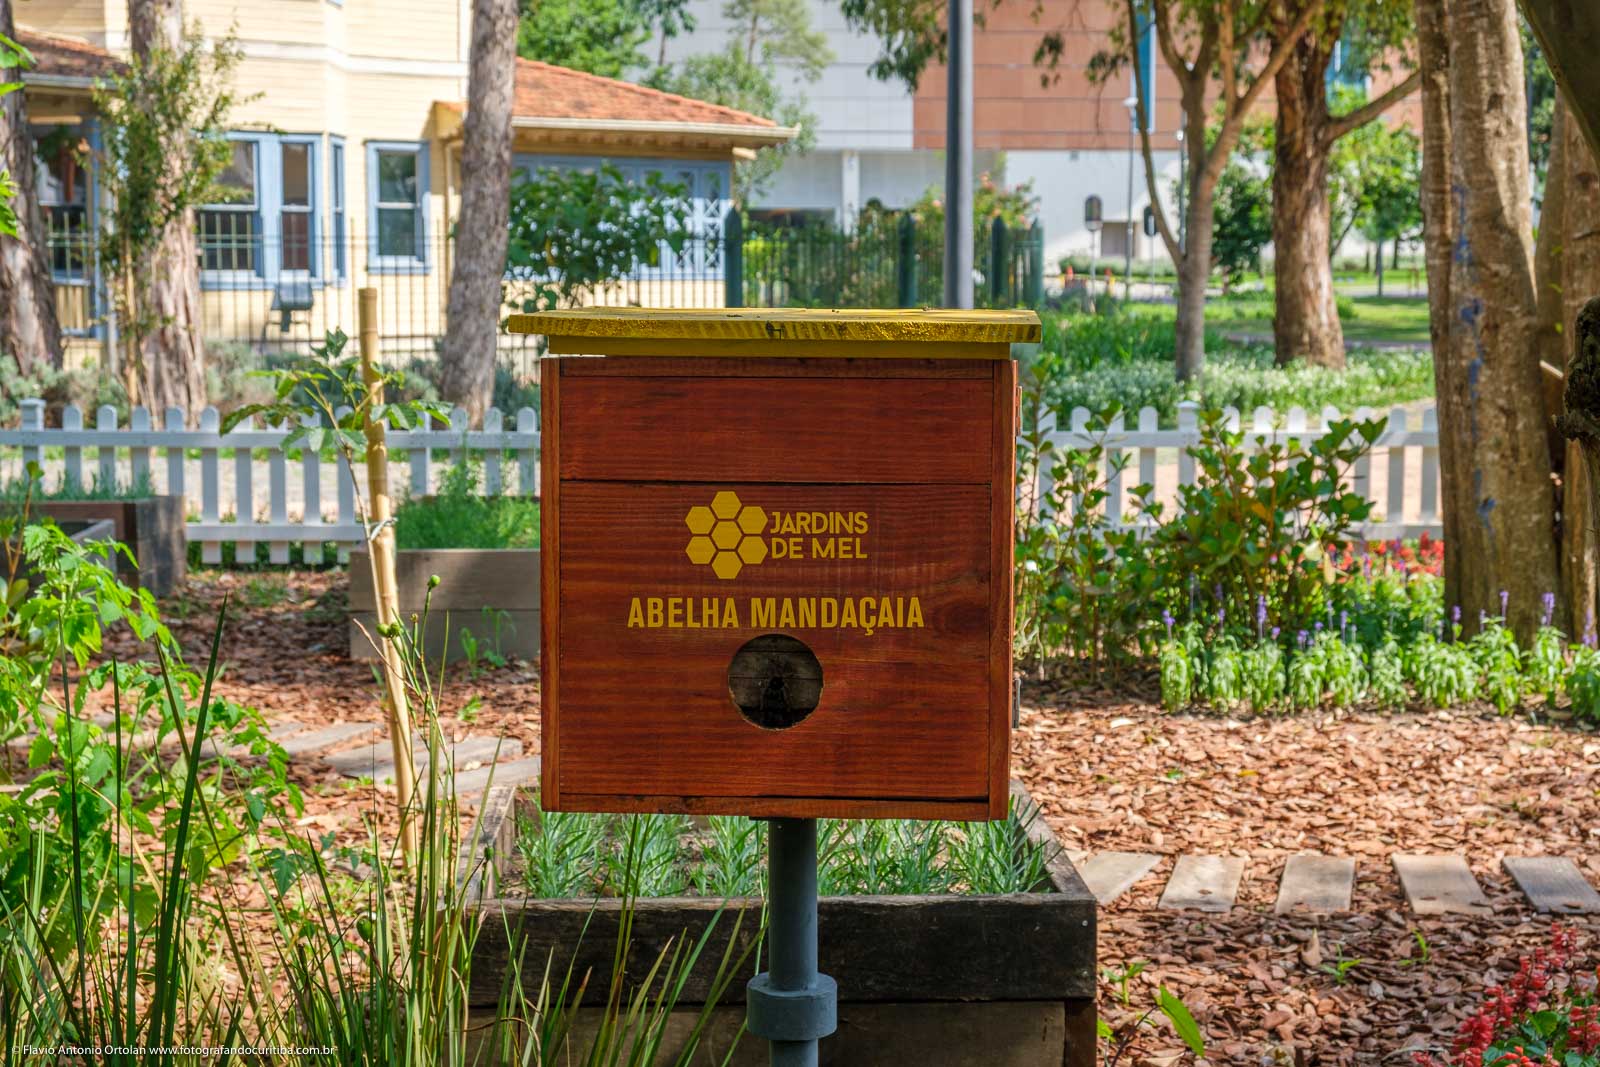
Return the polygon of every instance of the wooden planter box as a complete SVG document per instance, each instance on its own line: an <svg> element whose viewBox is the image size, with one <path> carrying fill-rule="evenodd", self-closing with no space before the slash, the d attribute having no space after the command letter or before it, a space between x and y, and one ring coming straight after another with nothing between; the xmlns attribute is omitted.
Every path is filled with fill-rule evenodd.
<svg viewBox="0 0 1600 1067"><path fill-rule="evenodd" d="M916 1062L941 1067L1092 1067L1096 1062L1096 902L1066 857L1059 852L1040 891L1000 896L908 896L823 898L819 905L820 968L839 982L838 1031L821 1042L821 1063L853 1067L901 1067ZM533 995L547 965L558 980L572 960L575 975L590 974L583 1004L605 1003L621 910L618 899L549 901L494 898L480 905L486 920L474 948L470 1003L480 1022L493 1015L514 942L523 944L524 993ZM637 983L669 941L694 943L723 904L699 897L637 901L628 979ZM761 900L732 901L717 923L698 969L689 978L663 1052L676 1055L708 993L708 983L743 911L738 936L742 942L755 938L761 919ZM714 1012L714 1023L695 1063L721 1063L744 1018L744 980L755 971L753 956ZM766 1065L766 1043L745 1034L731 1062L738 1067ZM578 1041L587 1040L599 1009L580 1012ZM1036 834L1050 835L1041 817L1034 825Z"/></svg>
<svg viewBox="0 0 1600 1067"><path fill-rule="evenodd" d="M401 619L423 612L429 576L438 574L441 584L433 591L424 638L425 651L431 658L440 655L449 639L448 660L467 659L461 633L468 631L481 650L492 649L505 657L537 662L539 651L539 596L540 552L536 549L419 549L398 551L396 565ZM368 553L363 548L350 553L349 636L350 657L357 660L376 660L377 653L367 634L373 633L376 606Z"/></svg>
<svg viewBox="0 0 1600 1067"><path fill-rule="evenodd" d="M181 587L186 577L187 561L184 503L182 496L166 495L126 500L38 501L33 504L34 513L51 517L58 522L108 520L112 528L111 537L125 545L135 558L136 566L119 557L119 571L123 580L158 597L170 595Z"/></svg>

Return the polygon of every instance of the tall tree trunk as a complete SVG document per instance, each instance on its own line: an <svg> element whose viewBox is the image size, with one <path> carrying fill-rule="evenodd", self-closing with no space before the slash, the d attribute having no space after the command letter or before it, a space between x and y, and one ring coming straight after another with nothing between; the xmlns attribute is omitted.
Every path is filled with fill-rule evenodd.
<svg viewBox="0 0 1600 1067"><path fill-rule="evenodd" d="M206 402L205 362L199 272L199 254L193 211L187 208L168 221L156 246L135 269L139 306L136 323L123 324L136 333L136 366L125 370L132 401L158 411L173 405L197 414ZM130 35L133 55L142 62L156 51L176 51L181 45L183 30L182 0L129 0ZM167 165L176 176L190 164L186 131L175 133L166 150Z"/></svg>
<svg viewBox="0 0 1600 1067"><path fill-rule="evenodd" d="M1335 298L1330 258L1331 205L1328 188L1330 143L1326 140L1329 118L1325 77L1329 54L1310 36L1301 40L1276 76L1275 152L1272 183L1275 296L1274 339L1277 363L1282 366L1301 359L1312 365L1341 369L1345 367L1344 341Z"/></svg>
<svg viewBox="0 0 1600 1067"><path fill-rule="evenodd" d="M47 231L36 191L35 148L27 117L26 92L18 90L0 96L0 169L8 172L18 191L13 206L16 216L16 236L0 235L0 355L10 354L24 375L45 368L60 370L63 365L63 350L46 245ZM11 0L0 0L0 33L13 40L16 34Z"/></svg>
<svg viewBox="0 0 1600 1067"><path fill-rule="evenodd" d="M441 357L440 391L443 398L466 407L472 421L480 422L492 399L502 280L505 271L508 239L517 0L475 0L468 109L463 133L461 205L456 227L454 266L449 288L446 337Z"/></svg>
<svg viewBox="0 0 1600 1067"><path fill-rule="evenodd" d="M1481 613L1499 614L1502 591L1509 597L1508 619L1520 637L1530 635L1540 616L1542 595L1557 590L1558 573L1550 460L1545 439L1539 370L1529 354L1537 344L1522 58L1514 5L1506 0L1417 0L1420 48L1423 52L1425 177L1424 200L1429 226L1430 286L1440 254L1446 257L1444 304L1432 300L1436 384L1440 410L1440 450L1448 601L1461 607L1468 632L1475 630ZM1439 48L1442 29L1448 72L1444 85L1449 140L1448 175L1441 174L1428 127L1438 122L1439 59L1427 54ZM1440 234L1437 182L1451 182L1444 210L1457 221L1452 234ZM1436 247L1448 235L1454 247Z"/></svg>
<svg viewBox="0 0 1600 1067"><path fill-rule="evenodd" d="M1564 195L1565 179L1563 126L1565 106L1558 92L1554 104L1550 155L1535 247L1536 304L1538 324L1538 343L1532 358L1556 368L1565 366L1568 346L1562 323L1567 319L1563 303L1563 247L1565 239ZM1546 416L1552 419L1561 413L1561 382L1546 374L1544 393ZM1566 443L1552 426L1549 431L1553 463L1559 471Z"/></svg>
<svg viewBox="0 0 1600 1067"><path fill-rule="evenodd" d="M1561 283L1558 314L1564 328L1560 335L1563 357L1553 362L1571 372L1578 345L1576 321L1586 300L1600 294L1600 165L1580 125L1558 96L1545 205L1548 213L1557 166L1561 168L1561 214L1548 224L1559 228ZM1563 474L1562 558L1565 599L1570 607L1570 635L1588 640L1596 631L1596 616L1600 609L1600 503L1594 469L1584 461L1580 445L1568 442ZM1540 297L1544 301L1543 276ZM1546 224L1541 222L1541 240Z"/></svg>
<svg viewBox="0 0 1600 1067"><path fill-rule="evenodd" d="M1214 227L1215 181L1206 177L1206 156L1197 144L1192 151L1188 181L1189 200L1185 207L1183 251L1177 265L1178 289L1176 315L1176 376L1179 381L1197 380L1203 371L1205 352L1204 339L1206 287L1210 277Z"/></svg>

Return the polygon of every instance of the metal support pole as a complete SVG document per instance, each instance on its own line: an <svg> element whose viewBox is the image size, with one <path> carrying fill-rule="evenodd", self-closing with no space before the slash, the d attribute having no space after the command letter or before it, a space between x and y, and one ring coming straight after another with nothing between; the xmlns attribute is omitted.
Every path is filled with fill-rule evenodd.
<svg viewBox="0 0 1600 1067"><path fill-rule="evenodd" d="M817 824L815 819L774 819L769 822L768 971L757 975L747 984L747 1027L752 1034L769 1041L771 1067L817 1067L819 1059L818 1041L836 1030L837 985L831 977L817 973Z"/></svg>
<svg viewBox="0 0 1600 1067"><path fill-rule="evenodd" d="M944 295L946 307L971 310L974 306L973 266L974 246L973 215L973 70L972 50L973 16L972 0L949 0L947 88L947 125L945 203Z"/></svg>

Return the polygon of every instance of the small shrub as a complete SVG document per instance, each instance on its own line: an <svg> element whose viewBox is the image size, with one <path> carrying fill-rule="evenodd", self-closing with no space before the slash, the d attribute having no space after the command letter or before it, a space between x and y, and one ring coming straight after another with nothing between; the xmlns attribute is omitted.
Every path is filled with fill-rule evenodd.
<svg viewBox="0 0 1600 1067"><path fill-rule="evenodd" d="M508 495L483 496L478 493L478 473L469 462L450 467L443 477L439 493L433 497L407 500L395 510L396 547L400 549L454 548L538 548L538 503L531 497Z"/></svg>

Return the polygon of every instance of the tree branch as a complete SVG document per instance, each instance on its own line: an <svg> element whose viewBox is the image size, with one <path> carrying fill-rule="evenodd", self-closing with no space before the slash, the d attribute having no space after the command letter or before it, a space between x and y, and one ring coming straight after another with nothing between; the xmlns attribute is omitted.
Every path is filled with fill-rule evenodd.
<svg viewBox="0 0 1600 1067"><path fill-rule="evenodd" d="M1325 146L1371 121L1412 93L1420 84L1421 70L1414 70L1409 76L1376 98L1345 114L1334 117L1325 128L1323 142Z"/></svg>
<svg viewBox="0 0 1600 1067"><path fill-rule="evenodd" d="M1233 4L1228 0L1224 0L1219 6L1219 15L1217 22L1219 32L1218 45L1222 97L1225 109L1232 108L1237 96L1237 77L1235 64L1236 58L1233 20L1235 14Z"/></svg>
<svg viewBox="0 0 1600 1067"><path fill-rule="evenodd" d="M1153 0L1153 18L1157 31L1158 44L1168 65L1172 70L1182 89L1195 77L1204 77L1203 71L1197 66L1191 70L1190 66L1184 59L1171 35L1169 20L1170 11L1168 0ZM1137 52L1138 44L1137 21L1133 0L1124 0L1130 16L1130 49L1137 70Z"/></svg>
<svg viewBox="0 0 1600 1067"><path fill-rule="evenodd" d="M1276 44L1265 65L1239 100L1223 100L1226 108L1223 122L1206 164L1205 182L1212 185L1218 179L1242 131L1243 123L1268 86L1287 61L1314 18L1322 9L1324 0L1317 0L1307 4Z"/></svg>

